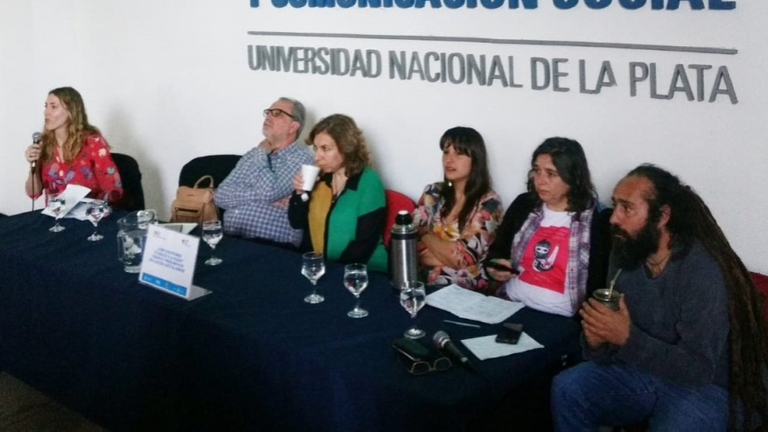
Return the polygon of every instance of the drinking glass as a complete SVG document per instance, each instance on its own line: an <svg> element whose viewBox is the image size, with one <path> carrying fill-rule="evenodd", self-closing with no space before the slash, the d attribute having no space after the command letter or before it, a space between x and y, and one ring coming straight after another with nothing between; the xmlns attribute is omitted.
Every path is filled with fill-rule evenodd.
<svg viewBox="0 0 768 432"><path fill-rule="evenodd" d="M407 312L409 312L413 321L413 327L404 332L404 337L412 339L416 339L426 336L426 331L417 328L416 321L417 314L421 308L425 305L425 298L426 296L423 282L417 281L406 281L401 285L400 296L400 302Z"/></svg>
<svg viewBox="0 0 768 432"><path fill-rule="evenodd" d="M317 293L317 281L325 274L325 265L322 253L314 252L307 252L302 255L302 274L309 279L313 286L313 290L311 294L304 298L304 301L311 304L316 304L324 301L324 297L318 294Z"/></svg>
<svg viewBox="0 0 768 432"><path fill-rule="evenodd" d="M95 200L90 202L86 210L86 215L88 219L94 226L94 233L87 238L88 241L99 241L103 239L103 236L98 233L98 224L101 219L109 215L111 210L107 203L103 200Z"/></svg>
<svg viewBox="0 0 768 432"><path fill-rule="evenodd" d="M345 266L344 279L344 286L356 297L357 301L355 306L347 315L353 318L360 318L368 316L368 312L360 307L360 294L368 286L368 279L367 268L365 264L350 264Z"/></svg>
<svg viewBox="0 0 768 432"><path fill-rule="evenodd" d="M212 266L219 265L223 260L214 256L213 255L216 246L223 237L221 222L222 221L217 220L213 221L207 221L203 222L202 233L203 231L202 239L212 248L212 255L204 264Z"/></svg>
<svg viewBox="0 0 768 432"><path fill-rule="evenodd" d="M66 208L66 204L63 193L50 194L48 200L48 207L55 216L56 224L50 228L49 227L49 231L57 233L66 229L62 226L59 223L60 218L62 217Z"/></svg>

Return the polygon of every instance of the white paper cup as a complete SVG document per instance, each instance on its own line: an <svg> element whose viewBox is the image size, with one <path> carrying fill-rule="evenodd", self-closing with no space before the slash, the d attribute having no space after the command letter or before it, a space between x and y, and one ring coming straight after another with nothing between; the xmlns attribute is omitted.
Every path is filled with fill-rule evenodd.
<svg viewBox="0 0 768 432"><path fill-rule="evenodd" d="M312 191L313 188L319 174L320 168L312 165L302 165L302 178L303 182L302 185L302 189L306 191Z"/></svg>

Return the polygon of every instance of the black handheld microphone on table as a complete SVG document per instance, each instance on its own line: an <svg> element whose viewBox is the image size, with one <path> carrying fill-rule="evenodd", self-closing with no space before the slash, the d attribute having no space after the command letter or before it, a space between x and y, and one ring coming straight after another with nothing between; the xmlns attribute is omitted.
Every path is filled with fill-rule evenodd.
<svg viewBox="0 0 768 432"><path fill-rule="evenodd" d="M476 375L483 379L486 385L491 385L491 382L488 377L474 366L467 357L467 356L462 353L451 340L449 336L446 332L441 330L436 332L433 337L433 341L436 347L442 351L446 352L450 356L457 360L465 367Z"/></svg>
<svg viewBox="0 0 768 432"><path fill-rule="evenodd" d="M447 352L452 357L467 367L474 371L475 370L469 360L456 346L451 340L448 334L443 331L437 331L433 337L433 341L436 347L443 351Z"/></svg>

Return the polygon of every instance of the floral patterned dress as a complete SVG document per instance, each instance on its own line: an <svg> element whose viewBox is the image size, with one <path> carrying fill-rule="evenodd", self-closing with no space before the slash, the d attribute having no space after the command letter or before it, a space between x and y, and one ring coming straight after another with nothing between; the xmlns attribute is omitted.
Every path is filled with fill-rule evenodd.
<svg viewBox="0 0 768 432"><path fill-rule="evenodd" d="M88 197L101 199L106 198L111 203L118 201L123 193L121 180L119 173L108 149L105 140L100 134L93 133L85 136L83 146L78 155L68 163L61 158L58 151L54 151L54 160L42 164L42 173L43 190L48 194L62 192L68 184L82 185L91 189Z"/></svg>
<svg viewBox="0 0 768 432"><path fill-rule="evenodd" d="M460 264L458 268L443 266L420 266L420 276L428 285L443 286L454 284L472 290L483 290L487 284L487 279L482 273L481 262L485 257L503 215L503 207L499 195L491 190L483 196L469 217L464 229L460 232L458 221L448 224L443 223L441 213L443 202L441 194L443 182L427 185L414 212L414 224L420 232L428 231L441 239L456 242L452 254L459 258Z"/></svg>

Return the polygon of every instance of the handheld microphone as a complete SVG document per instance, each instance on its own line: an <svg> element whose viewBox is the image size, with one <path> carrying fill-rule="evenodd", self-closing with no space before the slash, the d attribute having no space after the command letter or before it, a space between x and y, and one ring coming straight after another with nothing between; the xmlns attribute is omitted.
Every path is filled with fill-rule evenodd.
<svg viewBox="0 0 768 432"><path fill-rule="evenodd" d="M460 361L461 363L471 367L470 361L456 346L451 340L449 336L446 332L442 331L437 331L433 337L433 341L436 347L447 352L451 356Z"/></svg>
<svg viewBox="0 0 768 432"><path fill-rule="evenodd" d="M39 144L42 138L42 134L39 132L34 132L32 135L33 144ZM29 164L31 164L31 171L35 171L37 161L33 161Z"/></svg>

